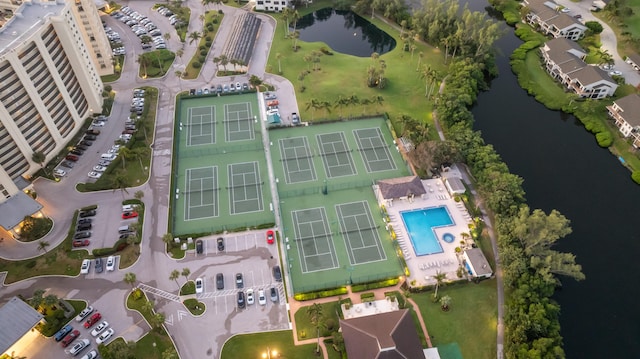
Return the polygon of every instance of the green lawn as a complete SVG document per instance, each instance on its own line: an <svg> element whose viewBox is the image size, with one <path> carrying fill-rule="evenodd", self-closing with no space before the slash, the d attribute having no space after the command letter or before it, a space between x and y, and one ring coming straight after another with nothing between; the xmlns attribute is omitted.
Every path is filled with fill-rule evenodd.
<svg viewBox="0 0 640 359"><path fill-rule="evenodd" d="M441 297L447 295L452 298L449 312L442 312L439 303L433 303L431 299L434 292L414 294L411 297L419 306L428 331L434 346L455 342L460 346L464 358L483 359L496 358L496 337L497 315L496 280L484 280L479 284L472 283L441 287L438 293Z"/></svg>
<svg viewBox="0 0 640 359"><path fill-rule="evenodd" d="M424 94L425 80L420 78L420 72L416 70L418 66L418 53L423 52L420 69L427 63L434 69L444 73L443 57L440 50L416 41L417 48L412 58L411 53L403 51L399 32L383 22L374 19L373 23L388 33L396 39L397 45L395 49L379 57L387 64L385 75L389 82L384 89L370 88L366 86L367 69L372 63L372 59L351 56L335 52L331 55L320 55L319 71L311 70L302 83L298 78L301 72L309 70L311 65L303 59L314 50L319 50L323 47L330 49L325 43L308 43L298 40L299 51L294 52L292 40L285 39L284 26L279 14L272 14L278 21L267 67L267 72L278 73L279 67L277 58L279 53L282 75L291 81L295 88L302 121L311 121L312 115L315 119L328 118L337 119L340 115L341 109L332 108L330 114L323 110L313 112L306 106L312 99L334 103L339 96L348 97L355 95L360 99L382 96L385 101L380 105L354 106L345 108L342 114L344 117L387 112L393 120L400 114L406 114L418 119L431 122L432 102L417 94ZM325 0L316 1L308 7L298 9L301 16L318 9L330 6L332 2ZM307 88L301 93L302 84Z"/></svg>
<svg viewBox="0 0 640 359"><path fill-rule="evenodd" d="M310 306L303 306L295 313L294 318L296 324L298 340L301 340L313 338L317 338L317 329L311 324L307 310ZM326 303L321 304L323 316L327 319L333 320L335 324L334 330L338 329L339 323L338 313L340 310L339 301ZM332 331L327 329L323 330L321 328L320 336L330 336Z"/></svg>
<svg viewBox="0 0 640 359"><path fill-rule="evenodd" d="M220 358L223 359L249 358L262 358L262 354L268 352L266 350L275 351L280 354L277 358L315 358L314 353L317 345L310 344L299 346L294 345L293 338L291 330L237 335L231 338L224 344Z"/></svg>

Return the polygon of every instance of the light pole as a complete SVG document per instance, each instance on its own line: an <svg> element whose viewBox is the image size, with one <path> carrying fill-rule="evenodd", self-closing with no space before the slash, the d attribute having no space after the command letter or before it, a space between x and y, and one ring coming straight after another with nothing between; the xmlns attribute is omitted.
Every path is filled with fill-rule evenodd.
<svg viewBox="0 0 640 359"><path fill-rule="evenodd" d="M268 359L277 358L278 354L277 350L270 350L269 346L268 348L267 346L267 351L262 353L262 358Z"/></svg>

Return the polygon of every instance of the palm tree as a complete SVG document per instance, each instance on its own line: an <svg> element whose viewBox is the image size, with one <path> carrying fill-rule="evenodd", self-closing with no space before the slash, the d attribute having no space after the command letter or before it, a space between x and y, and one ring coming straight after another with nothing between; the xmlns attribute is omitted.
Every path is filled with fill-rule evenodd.
<svg viewBox="0 0 640 359"><path fill-rule="evenodd" d="M281 74L282 74L281 64L281 60L283 57L281 53L277 53L276 56L276 58L278 62L278 73Z"/></svg>
<svg viewBox="0 0 640 359"><path fill-rule="evenodd" d="M114 192L119 189L123 192L123 199L124 197L124 193L129 193L126 189L127 186L128 188L128 179L123 171L118 171L113 178L111 183Z"/></svg>
<svg viewBox="0 0 640 359"><path fill-rule="evenodd" d="M424 56L424 54L421 50L418 54L418 61L416 69L416 71L420 71L419 70L421 64L421 61Z"/></svg>
<svg viewBox="0 0 640 359"><path fill-rule="evenodd" d="M44 162L46 161L46 155L41 151L34 151L32 155L32 160L40 165L41 167L45 172L46 174L46 170L44 166Z"/></svg>
<svg viewBox="0 0 640 359"><path fill-rule="evenodd" d="M331 112L332 104L331 102L327 101L322 101L319 106L320 109L322 109L326 110L326 115L327 115Z"/></svg>
<svg viewBox="0 0 640 359"><path fill-rule="evenodd" d="M446 295L440 299L441 308L443 311L447 311L450 309L450 305L452 300L450 296Z"/></svg>
<svg viewBox="0 0 640 359"><path fill-rule="evenodd" d="M342 95L339 95L335 102L334 103L334 107L338 107L340 110L340 116L342 119L342 113L343 115L342 109L348 105L348 99L343 97Z"/></svg>
<svg viewBox="0 0 640 359"><path fill-rule="evenodd" d="M169 247L167 248L171 248L174 242L173 236L171 233L167 233L162 236L162 241Z"/></svg>
<svg viewBox="0 0 640 359"><path fill-rule="evenodd" d="M360 100L360 104L363 105L363 114L366 114L367 111L366 110L367 105L371 104L372 103L370 99L369 98L365 98Z"/></svg>
<svg viewBox="0 0 640 359"><path fill-rule="evenodd" d="M190 40L189 44L191 44L195 41L197 42L202 36L199 31L194 31L189 34L188 37Z"/></svg>
<svg viewBox="0 0 640 359"><path fill-rule="evenodd" d="M50 244L49 242L42 240L41 239L38 243L38 250L42 250L46 253L47 252L46 249Z"/></svg>
<svg viewBox="0 0 640 359"><path fill-rule="evenodd" d="M124 277L124 282L131 285L133 289L134 285L137 280L136 274L132 272L127 272Z"/></svg>
<svg viewBox="0 0 640 359"><path fill-rule="evenodd" d="M372 103L376 103L379 106L381 106L384 101L384 98L382 96L378 95L375 95L371 97Z"/></svg>
<svg viewBox="0 0 640 359"><path fill-rule="evenodd" d="M227 70L226 67L226 66L229 62L229 61L228 57L224 54L220 56L219 61L222 66L223 66L225 72Z"/></svg>
<svg viewBox="0 0 640 359"><path fill-rule="evenodd" d="M144 70L144 74L143 78L146 78L148 74L147 73L147 67L150 63L149 57L145 55L147 54L140 54L137 59L137 62L142 66Z"/></svg>
<svg viewBox="0 0 640 359"><path fill-rule="evenodd" d="M237 66L238 62L236 59L232 59L229 61L233 66L234 71L235 71Z"/></svg>
<svg viewBox="0 0 640 359"><path fill-rule="evenodd" d="M306 110L312 109L312 119L311 119L313 122L315 110L319 108L320 104L320 103L317 99L313 98L306 104Z"/></svg>
<svg viewBox="0 0 640 359"><path fill-rule="evenodd" d="M182 276L184 276L186 281L188 281L188 278L191 273L190 269L188 268L183 268L183 269L181 273Z"/></svg>
<svg viewBox="0 0 640 359"><path fill-rule="evenodd" d="M141 200L144 196L144 192L141 190L139 190L134 193L134 198L139 199L137 200Z"/></svg>
<svg viewBox="0 0 640 359"><path fill-rule="evenodd" d="M119 155L121 156L123 165L123 170L126 166L126 160L129 159L133 158L133 150L130 149L126 147L121 147L119 150Z"/></svg>
<svg viewBox="0 0 640 359"><path fill-rule="evenodd" d="M438 297L437 293L438 293L439 286L443 284L445 279L446 279L446 273L438 271L436 273L432 278L436 280L436 285L434 294L434 298L436 298Z"/></svg>
<svg viewBox="0 0 640 359"><path fill-rule="evenodd" d="M179 288L180 288L180 286L177 280L179 278L180 274L181 273L177 270L173 270L170 275L169 278L170 280L174 280Z"/></svg>
<svg viewBox="0 0 640 359"><path fill-rule="evenodd" d="M285 38L289 35L289 23L291 20L293 10L289 7L285 7L282 12L281 14L285 28L284 30Z"/></svg>
<svg viewBox="0 0 640 359"><path fill-rule="evenodd" d="M45 297L44 298L43 302L46 307L49 307L55 310L54 306L59 302L59 299L57 295L53 294L50 294Z"/></svg>
<svg viewBox="0 0 640 359"><path fill-rule="evenodd" d="M14 350L13 352L12 350L10 357L9 355L8 359L27 359L27 357L26 356L16 355Z"/></svg>
<svg viewBox="0 0 640 359"><path fill-rule="evenodd" d="M150 323L154 329L158 329L161 328L165 321L165 317L164 313L158 313L160 312L156 313L149 319L151 319L151 323Z"/></svg>
<svg viewBox="0 0 640 359"><path fill-rule="evenodd" d="M262 83L262 79L255 75L251 75L250 79L249 77L249 82L254 88L258 89L258 88Z"/></svg>
<svg viewBox="0 0 640 359"><path fill-rule="evenodd" d="M289 34L289 38L291 38L293 42L293 48L294 52L297 52L298 49L297 44L297 39L299 38L300 34L300 32L296 30L297 31L294 31Z"/></svg>
<svg viewBox="0 0 640 359"><path fill-rule="evenodd" d="M152 314L153 312L154 305L153 304L149 299L142 304L142 311Z"/></svg>
<svg viewBox="0 0 640 359"><path fill-rule="evenodd" d="M306 312L309 317L311 324L315 326L317 330L317 335L318 341L317 345L316 352L319 352L320 348L319 349L320 336L319 331L322 325L323 319L322 321L323 313L323 307L317 303L315 303L307 308Z"/></svg>

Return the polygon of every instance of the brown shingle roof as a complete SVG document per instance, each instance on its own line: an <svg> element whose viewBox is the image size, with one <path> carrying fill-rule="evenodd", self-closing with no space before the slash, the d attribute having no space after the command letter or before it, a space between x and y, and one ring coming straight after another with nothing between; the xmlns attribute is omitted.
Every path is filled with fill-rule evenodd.
<svg viewBox="0 0 640 359"><path fill-rule="evenodd" d="M579 28L583 30L587 28L576 19L564 13L560 13L554 17L550 19L546 22L550 25L555 25L559 30L565 29L571 27Z"/></svg>
<svg viewBox="0 0 640 359"><path fill-rule="evenodd" d="M639 55L635 53L631 53L633 54L628 55L628 57L636 66L640 66L640 55Z"/></svg>
<svg viewBox="0 0 640 359"><path fill-rule="evenodd" d="M408 176L406 177L402 177L382 180L378 180L377 182L380 192L384 199L390 199L404 197L412 194L418 196L427 193L419 177L415 176Z"/></svg>
<svg viewBox="0 0 640 359"><path fill-rule="evenodd" d="M615 101L614 101L624 112L620 114L628 124L634 127L640 126L640 96L637 94L631 94L624 97Z"/></svg>
<svg viewBox="0 0 640 359"><path fill-rule="evenodd" d="M417 335L413 319L407 309L343 320L340 321L348 357L352 359L425 359L420 341Z"/></svg>
<svg viewBox="0 0 640 359"><path fill-rule="evenodd" d="M615 84L608 75L605 71L596 66L586 66L574 72L571 77L578 80L583 86L589 85L599 81L605 80L614 84Z"/></svg>

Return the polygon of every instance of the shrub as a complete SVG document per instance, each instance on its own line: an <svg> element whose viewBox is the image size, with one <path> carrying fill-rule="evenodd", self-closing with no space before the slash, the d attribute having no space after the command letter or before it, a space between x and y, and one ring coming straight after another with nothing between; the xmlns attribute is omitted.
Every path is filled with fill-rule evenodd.
<svg viewBox="0 0 640 359"><path fill-rule="evenodd" d="M200 62L196 61L192 63L192 66L197 69L198 68L200 68L202 66Z"/></svg>
<svg viewBox="0 0 640 359"><path fill-rule="evenodd" d="M352 286L352 292L359 292L367 290L387 287L396 285L399 281L400 280L396 277L385 280L374 282L355 285Z"/></svg>
<svg viewBox="0 0 640 359"><path fill-rule="evenodd" d="M94 210L98 208L98 206L96 205L90 205L92 206L88 206L81 208L80 207L80 211L85 211Z"/></svg>
<svg viewBox="0 0 640 359"><path fill-rule="evenodd" d="M314 292L300 293L294 295L294 299L301 301L311 300L319 298L330 297L344 294L348 293L346 287L341 287L328 290Z"/></svg>
<svg viewBox="0 0 640 359"><path fill-rule="evenodd" d="M198 62L203 63L205 63L206 59L206 55L203 56L204 55L199 56L198 61Z"/></svg>
<svg viewBox="0 0 640 359"><path fill-rule="evenodd" d="M210 48L212 44L212 42L210 41L206 41L205 46L208 48Z"/></svg>
<svg viewBox="0 0 640 359"><path fill-rule="evenodd" d="M200 50L206 50L206 46L202 45L201 45L197 48Z"/></svg>
<svg viewBox="0 0 640 359"><path fill-rule="evenodd" d="M200 52L199 52L201 56L205 56L207 55L207 51L205 50L200 50Z"/></svg>

